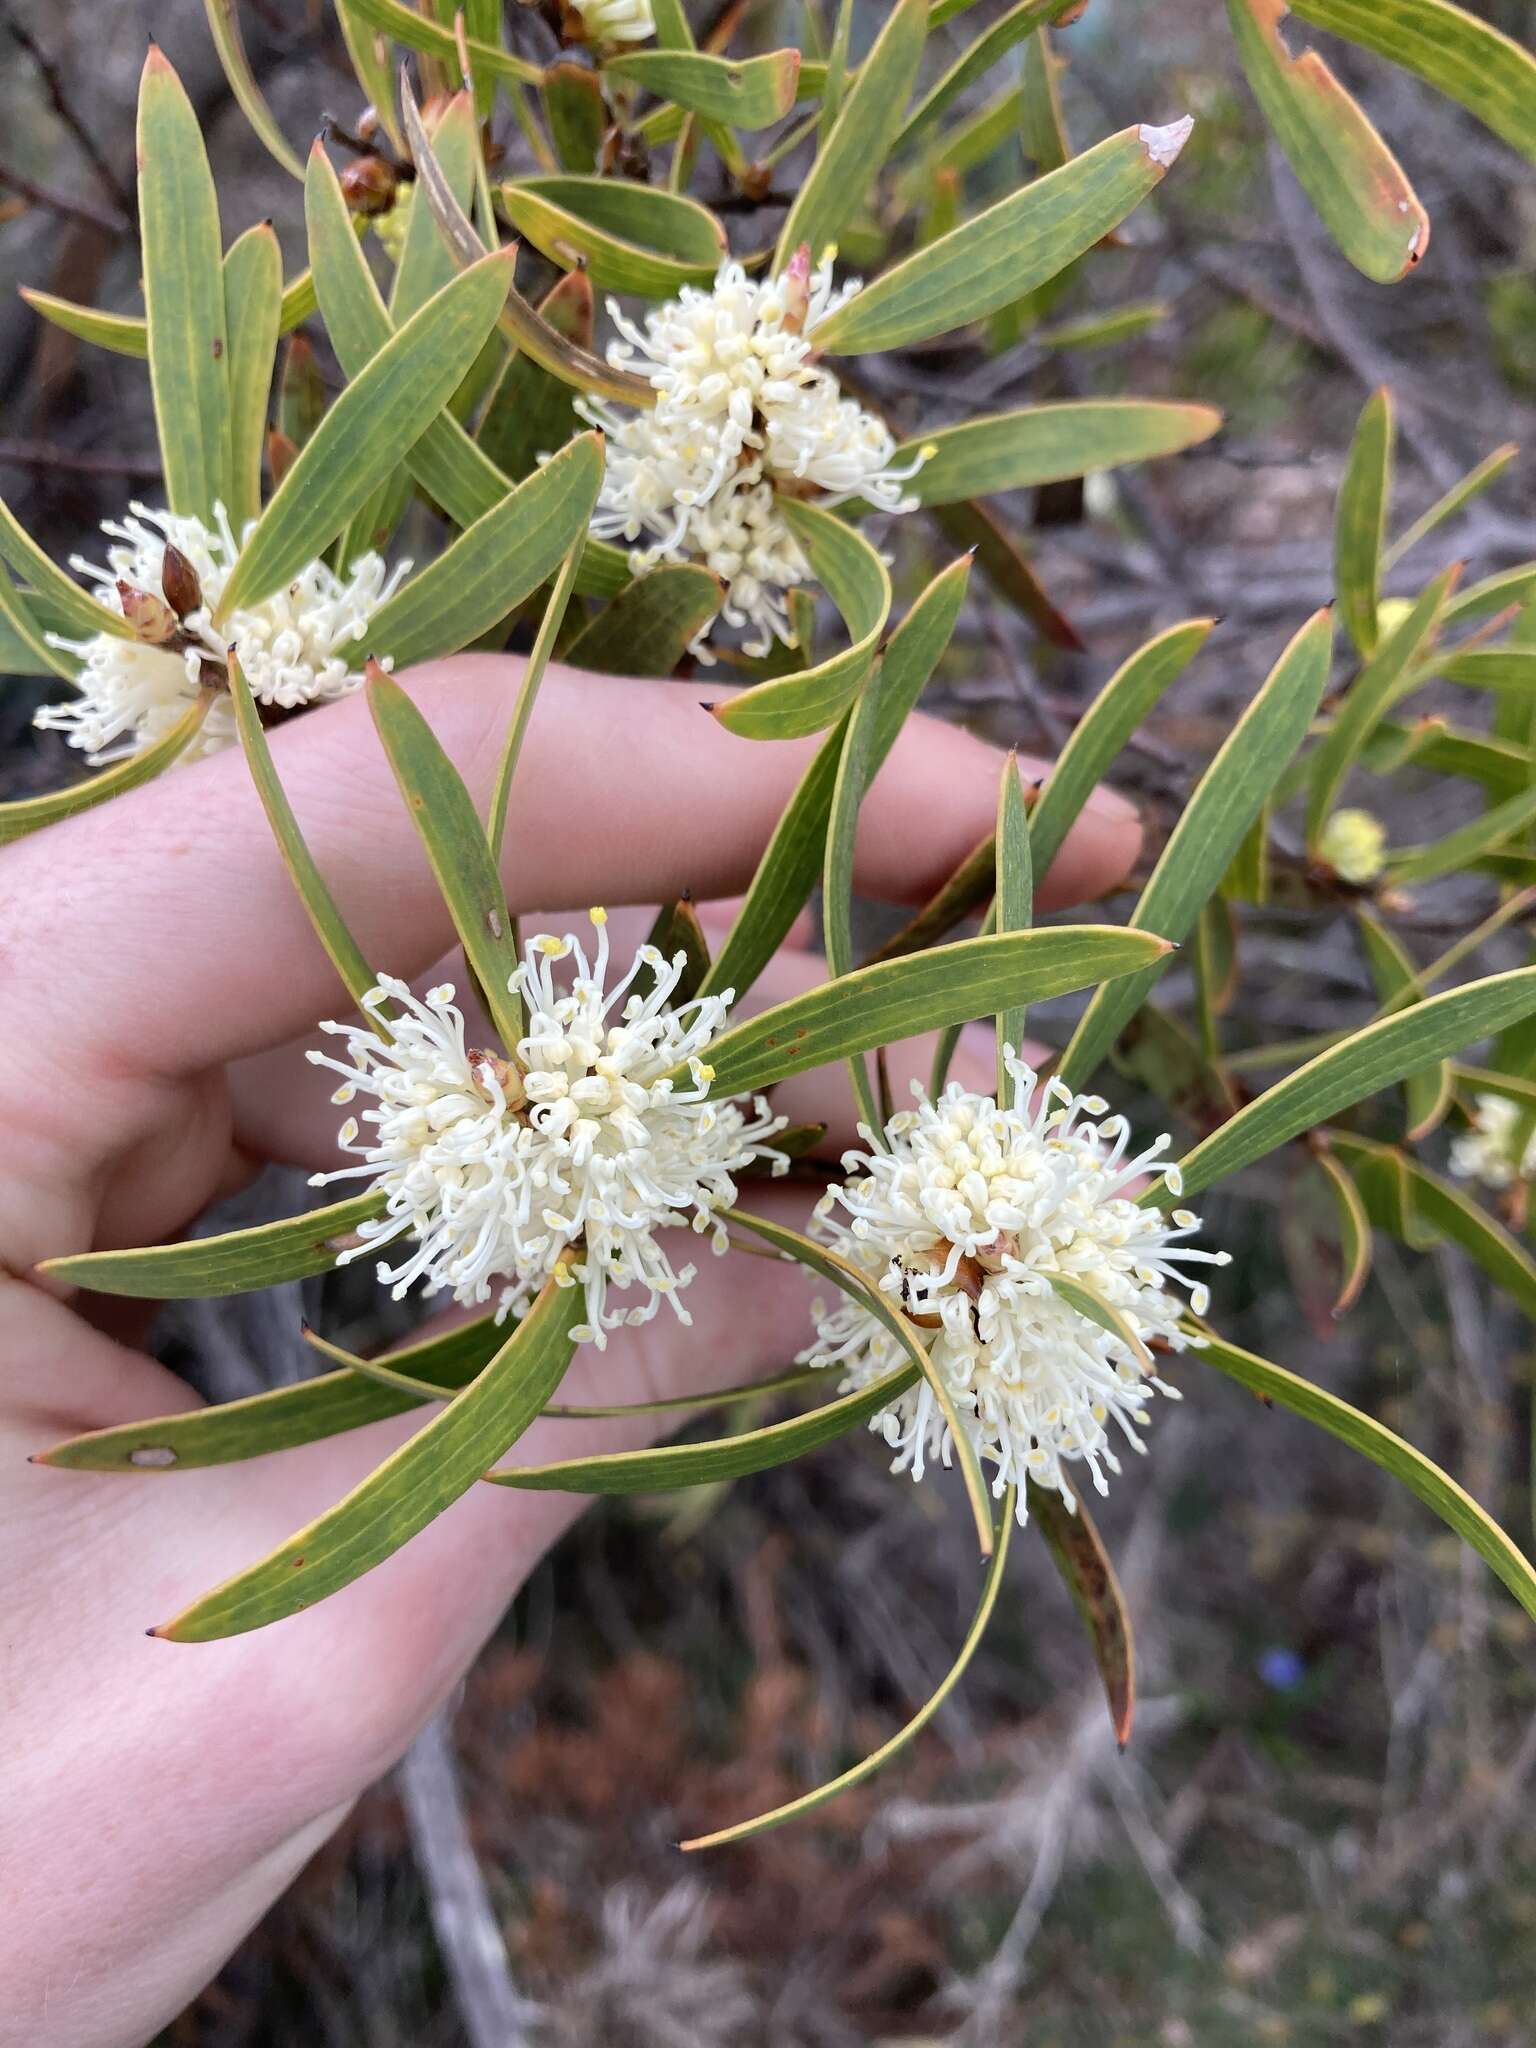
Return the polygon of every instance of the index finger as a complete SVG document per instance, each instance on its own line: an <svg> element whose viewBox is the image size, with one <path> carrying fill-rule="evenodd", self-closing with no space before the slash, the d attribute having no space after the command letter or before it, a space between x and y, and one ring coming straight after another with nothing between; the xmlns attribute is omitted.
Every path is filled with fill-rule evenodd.
<svg viewBox="0 0 1536 2048"><path fill-rule="evenodd" d="M144 1071L180 1074L261 1049L305 1029L338 1000L338 985L292 888L241 756L231 752L177 767L160 780L18 844L0 861L0 956L7 956L8 1040L46 1051L63 1039L76 1059L93 1042ZM772 744L734 739L700 708L694 686L551 670L520 763L502 869L513 911L723 894L743 887L818 741ZM364 953L375 968L408 978L440 954L453 936L437 890L363 702L355 696L312 712L272 733L272 756L309 845ZM861 891L901 901L922 901L992 827L1001 756L960 729L920 715L912 718L865 801L855 872ZM507 657L461 656L416 671L408 684L484 815L523 664ZM1105 890L1125 874L1140 844L1136 812L1122 799L1100 791L1069 836L1040 895L1047 906Z"/></svg>

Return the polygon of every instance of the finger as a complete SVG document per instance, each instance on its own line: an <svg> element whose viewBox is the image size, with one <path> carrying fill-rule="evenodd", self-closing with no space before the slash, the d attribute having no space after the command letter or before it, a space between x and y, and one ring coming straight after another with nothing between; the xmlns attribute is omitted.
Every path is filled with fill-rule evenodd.
<svg viewBox="0 0 1536 2048"><path fill-rule="evenodd" d="M181 1073L280 1041L335 1004L335 977L308 928L239 755L229 752L195 763L9 849L0 876L0 950L9 953L7 1039L38 1052L68 1043L73 1058L108 1047L114 1060L142 1072ZM505 865L512 906L718 895L742 888L816 742L769 745L733 739L699 709L692 687L552 671L525 748ZM362 700L353 696L275 730L271 751L313 852L367 956L377 967L409 977L442 951L450 936L436 887ZM898 743L866 801L855 872L866 893L913 901L927 896L991 827L1000 762L996 752L957 728L917 717ZM459 657L421 671L409 685L484 811L521 665L501 657ZM1134 811L1102 791L1070 837L1041 892L1045 904L1108 887L1126 871L1140 840Z"/></svg>

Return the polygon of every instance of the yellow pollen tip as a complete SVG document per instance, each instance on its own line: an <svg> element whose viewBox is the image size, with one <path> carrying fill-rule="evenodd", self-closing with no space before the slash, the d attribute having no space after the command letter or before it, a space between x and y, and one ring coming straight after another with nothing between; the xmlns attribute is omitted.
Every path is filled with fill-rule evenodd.
<svg viewBox="0 0 1536 2048"><path fill-rule="evenodd" d="M940 451L937 443L931 441L923 444L919 452L923 460L930 460L936 457Z"/></svg>
<svg viewBox="0 0 1536 2048"><path fill-rule="evenodd" d="M563 946L560 940L551 935L544 935L535 940L539 950L547 956L559 956L563 951Z"/></svg>
<svg viewBox="0 0 1536 2048"><path fill-rule="evenodd" d="M713 1081L716 1070L708 1064L701 1062L698 1067L699 1078L705 1082Z"/></svg>
<svg viewBox="0 0 1536 2048"><path fill-rule="evenodd" d="M833 240L825 245L821 254L820 263L824 265L835 263L838 255L838 244Z"/></svg>
<svg viewBox="0 0 1536 2048"><path fill-rule="evenodd" d="M608 914L605 908L598 906L594 906L589 911L590 922L595 926L600 927L605 925L608 920Z"/></svg>

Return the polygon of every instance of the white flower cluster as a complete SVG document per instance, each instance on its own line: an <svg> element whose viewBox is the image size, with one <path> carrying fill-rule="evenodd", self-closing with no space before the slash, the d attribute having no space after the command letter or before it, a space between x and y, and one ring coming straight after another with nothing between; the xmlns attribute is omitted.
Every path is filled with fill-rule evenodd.
<svg viewBox="0 0 1536 2048"><path fill-rule="evenodd" d="M595 43L635 43L646 40L655 33L651 0L571 0L571 4L579 17L587 39Z"/></svg>
<svg viewBox="0 0 1536 2048"><path fill-rule="evenodd" d="M240 547L222 505L211 529L198 520L134 504L128 519L103 523L109 537L106 568L73 556L70 565L98 585L94 594L107 610L124 615L120 585L162 599L162 568L167 542L186 557L198 579L202 602L186 613L171 644L159 645L104 632L79 641L51 634L51 643L81 660L76 698L40 709L36 724L62 731L96 766L127 756L163 737L197 699L205 657L222 668L230 646L257 701L284 710L343 695L362 680L354 662L373 614L392 596L411 564L387 571L381 556L371 551L355 558L345 579L317 560L283 588L254 606L236 609L216 631L211 618L235 565ZM221 696L202 727L194 753L215 752L237 738L232 706Z"/></svg>
<svg viewBox="0 0 1536 2048"><path fill-rule="evenodd" d="M805 251L776 278L753 282L738 262L722 264L711 291L688 287L637 326L610 300L610 312L624 339L609 346L609 362L647 377L658 395L654 408L631 413L594 398L579 402L579 411L606 435L606 468L593 533L637 544L631 561L638 570L663 560L703 562L727 589L721 615L728 625L752 629L745 652L765 655L775 639L792 639L785 593L810 575L803 552L778 510L776 490L786 487L831 506L859 496L886 513L906 511L917 502L900 490L922 464L922 455L894 468L895 442L881 421L842 393L835 375L814 361L814 329L862 287L854 280L834 289L830 255L813 274Z"/></svg>
<svg viewBox="0 0 1536 2048"><path fill-rule="evenodd" d="M1089 1321L1052 1288L1055 1275L1076 1282L1121 1314L1143 1346L1157 1341L1178 1352L1201 1341L1181 1328L1182 1303L1168 1291L1170 1281L1187 1289L1195 1313L1205 1313L1209 1292L1180 1269L1189 1264L1226 1265L1230 1255L1180 1246L1200 1225L1193 1213L1136 1204L1124 1191L1140 1174L1161 1169L1172 1194L1181 1191L1177 1168L1160 1164L1167 1136L1128 1158L1129 1125L1099 1097L1074 1095L1058 1081L1047 1082L1033 1106L1037 1076L1008 1054L1012 1108L953 1084L933 1103L914 1085L918 1107L890 1119L883 1146L845 1156L850 1179L818 1204L816 1234L868 1277L917 1324L979 1455L995 1464L995 1493L1017 1483L1019 1520L1026 1517L1025 1479L1073 1498L1064 1466L1083 1460L1101 1494L1119 1464L1106 1427L1112 1420L1136 1451L1149 1393L1178 1396L1124 1340ZM857 1391L897 1369L907 1358L892 1335L853 1297L816 1305L817 1342L804 1356L814 1365L841 1368L843 1392ZM871 1424L898 1453L894 1468L922 1477L926 1461L951 1454L942 1412L925 1380L877 1413Z"/></svg>
<svg viewBox="0 0 1536 2048"><path fill-rule="evenodd" d="M1449 1154L1452 1173L1499 1191L1510 1188L1517 1180L1528 1181L1536 1177L1536 1133L1518 1150L1519 1127L1522 1119L1518 1103L1505 1097L1484 1093L1476 1096L1474 1121L1470 1129L1453 1140Z"/></svg>
<svg viewBox="0 0 1536 2048"><path fill-rule="evenodd" d="M691 1320L677 1297L697 1269L675 1270L655 1232L689 1222L723 1253L727 1240L713 1212L735 1201L734 1174L765 1155L781 1173L788 1163L765 1142L784 1126L763 1104L705 1100L713 1073L701 1056L725 1020L731 994L699 998L669 1009L684 963L643 945L627 973L605 994L608 951L604 912L591 912L598 935L594 962L570 936L532 938L510 984L526 1003L526 1033L508 1058L466 1046L464 1021L448 984L431 989L422 1002L394 978L382 978L365 1005L373 1025L322 1025L347 1041L343 1060L312 1050L307 1058L344 1076L333 1100L346 1104L361 1090L375 1099L361 1119L343 1124L340 1143L363 1163L313 1177L316 1187L345 1177L369 1180L388 1195L386 1213L362 1226L351 1259L408 1238L411 1253L378 1273L399 1299L415 1282L469 1306L496 1299L497 1318L525 1311L548 1278L565 1274L585 1289L587 1315L576 1340L604 1346L608 1330L649 1321L665 1298L683 1323ZM641 1289L644 1302L626 1310L607 1306L608 1290ZM576 968L568 993L555 984L555 969L569 957ZM693 1083L680 1088L667 1076L682 1065ZM651 982L646 993L630 992L641 975Z"/></svg>

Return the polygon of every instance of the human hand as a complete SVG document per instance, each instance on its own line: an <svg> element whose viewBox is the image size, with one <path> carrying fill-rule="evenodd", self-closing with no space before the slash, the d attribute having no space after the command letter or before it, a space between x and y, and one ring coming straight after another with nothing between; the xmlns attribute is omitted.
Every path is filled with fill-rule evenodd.
<svg viewBox="0 0 1536 2048"><path fill-rule="evenodd" d="M447 1695L541 1553L582 1505L572 1497L477 1487L387 1563L320 1606L256 1634L196 1646L146 1640L145 1629L272 1547L355 1485L421 1418L410 1416L233 1467L131 1476L49 1470L25 1459L63 1437L195 1405L184 1383L121 1339L120 1305L84 1302L90 1321L33 1276L39 1259L170 1237L269 1160L334 1165L335 1111L301 1047L345 1000L293 893L240 756L203 760L0 854L0 1131L0 1505L9 1587L0 1680L7 1764L0 1796L0 2045L95 2048L143 2042L187 2001ZM744 886L812 747L736 742L699 711L692 687L553 671L524 751L503 870L514 912L641 904L691 891L705 906ZM415 978L441 955L452 933L362 701L351 698L274 731L271 750L311 847L367 957L383 970ZM785 1332L808 1331L808 1276L794 1264L707 1259L688 1297L692 1328L663 1319L578 1353L564 1390L575 1401L651 1400L767 1373L784 1362ZM856 881L870 895L921 902L991 828L1000 763L990 749L951 727L914 717L871 790L861 816ZM463 656L418 673L410 686L484 811L521 665ZM1134 812L1107 792L1093 799L1040 891L1045 907L1100 893L1125 875L1139 844ZM636 1420L537 1423L518 1447L523 1462L638 1445L654 1425ZM786 1081L775 1101L793 1122L826 1121L833 1156L854 1136L842 1067ZM815 958L790 945L762 976L753 1002L775 1001L823 978ZM803 1223L804 1194L765 1182L748 1199L788 1222ZM928 1068L923 1047L892 1049L895 1084Z"/></svg>

